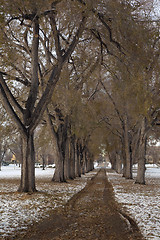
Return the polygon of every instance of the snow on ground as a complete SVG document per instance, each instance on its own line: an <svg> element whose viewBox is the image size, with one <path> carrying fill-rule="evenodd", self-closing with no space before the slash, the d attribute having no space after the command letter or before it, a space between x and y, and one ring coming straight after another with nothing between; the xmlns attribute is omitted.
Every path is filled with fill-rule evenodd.
<svg viewBox="0 0 160 240"><path fill-rule="evenodd" d="M0 171L0 239L9 239L9 237L13 237L16 231L24 232L28 225L32 224L33 222L49 216L50 211L57 207L62 206L76 193L86 186L86 181L92 177L95 172L88 173L80 179L78 177L76 180L61 184L50 182L54 172L54 168L50 168L43 170L40 168L36 168L36 184L38 192L33 194L21 193L17 193L20 177L20 169L18 166L10 165L11 166L2 167L2 171ZM117 201L121 203L123 208L129 212L134 217L146 239L160 240L160 168L148 164L146 174L146 185L142 185L134 184L134 180L127 180L117 173L108 173L109 179L113 185ZM134 178L136 175L136 168L134 168Z"/></svg>
<svg viewBox="0 0 160 240"><path fill-rule="evenodd" d="M146 172L146 185L134 184L134 180L126 180L120 175L116 173L108 173L108 177L114 188L116 198L118 202L122 204L123 209L128 211L128 213L132 215L136 221L146 239L150 239L159 240L160 238L160 168L152 165L148 165ZM134 169L134 179L136 176L136 169Z"/></svg>
<svg viewBox="0 0 160 240"><path fill-rule="evenodd" d="M50 211L58 207L62 206L76 193L86 186L87 179L91 178L95 172L88 173L84 177L83 175L81 181L78 177L75 181L70 181L67 183L56 183L50 182L54 172L54 168L49 168L43 171L42 168L36 168L36 184L38 192L33 194L21 193L16 192L19 186L20 174L21 170L18 166L10 165L5 167L2 167L2 171L0 171L0 239L10 239L15 235L16 231L20 231L23 233L28 226L34 222L49 216Z"/></svg>

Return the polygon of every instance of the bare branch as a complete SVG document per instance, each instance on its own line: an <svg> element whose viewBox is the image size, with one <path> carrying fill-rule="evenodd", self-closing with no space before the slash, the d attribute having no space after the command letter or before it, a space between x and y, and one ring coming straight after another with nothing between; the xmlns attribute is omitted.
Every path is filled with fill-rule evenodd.
<svg viewBox="0 0 160 240"><path fill-rule="evenodd" d="M7 73L0 71L1 74L5 76L8 76L9 78L21 83L26 86L27 86L27 87L31 85L31 84L26 78L25 80L21 79L18 77L16 77Z"/></svg>
<svg viewBox="0 0 160 240"><path fill-rule="evenodd" d="M114 106L116 112L119 118L122 125L123 127L124 125L124 123L123 118L122 118L120 113L117 107L115 102L112 97L107 90L105 86L101 80L100 81L101 84L108 96Z"/></svg>
<svg viewBox="0 0 160 240"><path fill-rule="evenodd" d="M0 96L3 104L6 110L14 120L16 123L20 131L23 135L26 135L26 129L25 127L16 113L10 103L5 92L1 83L0 84ZM2 75L0 73L0 79Z"/></svg>
<svg viewBox="0 0 160 240"><path fill-rule="evenodd" d="M8 87L5 81L1 72L0 73L0 82L4 92L5 92L5 94L8 98L12 102L14 107L18 110L18 112L23 114L24 110L23 109L16 100L15 98Z"/></svg>
<svg viewBox="0 0 160 240"><path fill-rule="evenodd" d="M85 26L85 22L87 21L87 17L85 15L82 19L82 20L76 33L71 44L69 46L68 50L66 52L63 56L63 61L65 62L71 55L75 48L75 47L77 44L79 40L79 38L80 38Z"/></svg>
<svg viewBox="0 0 160 240"><path fill-rule="evenodd" d="M50 14L50 21L52 29L55 42L55 45L57 57L59 61L62 59L62 56L60 42L59 35L56 24L55 18L55 14L51 13Z"/></svg>

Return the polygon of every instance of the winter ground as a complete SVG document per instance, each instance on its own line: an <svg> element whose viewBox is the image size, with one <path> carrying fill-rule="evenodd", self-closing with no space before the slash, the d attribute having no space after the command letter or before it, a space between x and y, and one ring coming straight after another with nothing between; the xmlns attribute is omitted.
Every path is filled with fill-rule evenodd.
<svg viewBox="0 0 160 240"><path fill-rule="evenodd" d="M86 184L87 180L91 178L96 172L92 172L73 181L69 181L68 183L54 183L50 181L53 175L54 169L50 168L44 171L40 168L36 168L36 183L38 192L34 194L17 193L20 179L20 168L12 165L6 167L2 167L2 171L0 171L0 239L11 239L17 231L26 231L27 226L48 216L51 210L57 207L63 206L72 196L83 188ZM114 173L107 173L109 179L113 185L116 197L119 203L121 203L125 211L127 210L130 215L134 217L146 239L153 239L157 240L160 239L160 169L155 166L148 166L146 173L146 185L143 186L134 184L134 180L125 180L121 175ZM134 169L134 177L136 173L136 169Z"/></svg>
<svg viewBox="0 0 160 240"><path fill-rule="evenodd" d="M130 214L136 221L142 233L146 239L150 239L159 240L160 238L160 169L155 165L147 165L146 178L146 185L134 184L134 180L126 180L120 175L116 173L108 173L108 177L114 188L116 198L118 202L122 204L122 208ZM134 170L134 178L136 175L136 167Z"/></svg>
<svg viewBox="0 0 160 240"><path fill-rule="evenodd" d="M54 168L50 168L43 170L40 168L36 168L36 184L38 192L33 194L21 193L16 192L18 188L20 180L20 168L12 165L6 167L2 167L2 171L0 171L0 239L12 239L16 233L20 231L22 232L26 230L27 226L44 218L49 216L50 211L56 208L64 205L74 194L78 192L85 187L87 180L91 178L95 172L89 173L82 177L82 179L78 178L73 181L68 181L68 183L56 183L50 182L54 172Z"/></svg>

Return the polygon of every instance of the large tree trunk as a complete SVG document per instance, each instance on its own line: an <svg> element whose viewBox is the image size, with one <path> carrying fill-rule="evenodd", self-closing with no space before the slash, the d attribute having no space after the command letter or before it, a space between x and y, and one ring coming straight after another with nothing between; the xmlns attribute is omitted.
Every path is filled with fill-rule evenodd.
<svg viewBox="0 0 160 240"><path fill-rule="evenodd" d="M93 157L90 153L89 150L87 150L86 155L87 162L86 163L86 172L89 172L93 170L94 168L93 161Z"/></svg>
<svg viewBox="0 0 160 240"><path fill-rule="evenodd" d="M65 151L64 166L64 175L65 179L69 179L70 177L70 148L69 143L70 145L70 140L71 139L67 138L66 143Z"/></svg>
<svg viewBox="0 0 160 240"><path fill-rule="evenodd" d="M70 178L73 179L76 177L75 172L75 137L73 136L71 137L70 146Z"/></svg>
<svg viewBox="0 0 160 240"><path fill-rule="evenodd" d="M112 151L112 152L108 154L111 164L111 169L116 170L116 155L115 151Z"/></svg>
<svg viewBox="0 0 160 240"><path fill-rule="evenodd" d="M80 141L79 146L79 150L80 164L81 174L85 174L84 169L84 155L82 143Z"/></svg>
<svg viewBox="0 0 160 240"><path fill-rule="evenodd" d="M82 174L88 173L87 172L87 166L88 162L87 155L87 149L86 145L84 146L83 147L83 157L82 170Z"/></svg>
<svg viewBox="0 0 160 240"><path fill-rule="evenodd" d="M2 146L0 142L0 170L1 172L2 159Z"/></svg>
<svg viewBox="0 0 160 240"><path fill-rule="evenodd" d="M55 162L56 168L55 166L55 171L54 175L52 179L52 181L59 182L65 182L66 180L64 174L64 160L62 155L59 151L58 155L60 156L56 157Z"/></svg>
<svg viewBox="0 0 160 240"><path fill-rule="evenodd" d="M122 173L122 163L120 155L117 153L116 154L116 172L120 174Z"/></svg>
<svg viewBox="0 0 160 240"><path fill-rule="evenodd" d="M145 117L142 121L141 126L140 137L139 141L138 158L138 168L137 175L135 183L141 184L145 184L145 171L146 167L145 169L146 157L146 149L147 137L145 133L146 123Z"/></svg>
<svg viewBox="0 0 160 240"><path fill-rule="evenodd" d="M58 128L57 132L56 132L52 123L51 116L50 118L49 112L47 109L47 113L46 115L47 119L47 123L50 131L54 147L53 150L55 154L55 171L53 176L52 181L61 182L65 182L64 169L64 155L65 149L62 149L63 135L63 124L60 124L60 126Z"/></svg>
<svg viewBox="0 0 160 240"><path fill-rule="evenodd" d="M133 137L132 142L132 147L131 145L132 149L132 163L135 164L139 161L137 160L138 158L138 152L139 146L140 134L139 136L140 130L136 131L138 132L134 132L133 136L132 139Z"/></svg>
<svg viewBox="0 0 160 240"><path fill-rule="evenodd" d="M77 140L75 144L75 176L77 177L81 177L81 173L80 158L80 153L79 144L79 140Z"/></svg>
<svg viewBox="0 0 160 240"><path fill-rule="evenodd" d="M128 125L128 121L127 116L124 122L124 140L125 156L126 167L125 172L125 178L130 179L132 179L132 159L131 154L130 139Z"/></svg>
<svg viewBox="0 0 160 240"><path fill-rule="evenodd" d="M124 140L123 138L122 145L122 157L123 161L122 159L123 165L123 170L122 168L123 177L127 176L126 175L126 157L124 144Z"/></svg>
<svg viewBox="0 0 160 240"><path fill-rule="evenodd" d="M35 158L34 143L34 139L33 134L28 134L28 136L23 136L22 139L23 154L21 170L21 179L20 186L18 190L18 191L23 192L34 192L36 191L35 182Z"/></svg>
<svg viewBox="0 0 160 240"><path fill-rule="evenodd" d="M56 156L56 161L55 165L56 164L54 176L53 176L52 180L58 182L65 182L66 180L64 174L64 168L65 154L66 142L66 138L64 141L64 126L65 125L61 124L60 125L58 128L56 142L56 152L57 158Z"/></svg>

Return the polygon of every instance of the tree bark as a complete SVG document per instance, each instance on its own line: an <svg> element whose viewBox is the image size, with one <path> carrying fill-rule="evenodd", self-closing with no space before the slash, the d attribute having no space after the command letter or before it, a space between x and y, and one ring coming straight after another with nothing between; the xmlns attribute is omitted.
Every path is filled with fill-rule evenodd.
<svg viewBox="0 0 160 240"><path fill-rule="evenodd" d="M80 149L78 148L80 148L79 144L79 140L77 140L75 144L75 173L76 177L81 177L81 173L80 158Z"/></svg>
<svg viewBox="0 0 160 240"><path fill-rule="evenodd" d="M66 180L70 178L70 144L69 146L70 141L69 138L67 138L66 143L65 151L64 166L64 176Z"/></svg>
<svg viewBox="0 0 160 240"><path fill-rule="evenodd" d="M65 125L61 124L60 125L58 128L56 142L57 142L56 145L56 152L57 158L56 156L56 161L55 165L56 164L54 176L53 175L52 181L61 182L65 182L66 180L64 174L64 163L65 155L65 151L66 145L65 147L66 141L65 139L64 141L64 126Z"/></svg>
<svg viewBox="0 0 160 240"><path fill-rule="evenodd" d="M48 109L47 108L47 113L46 115L48 127L49 127L49 131L51 132L51 136L54 146L54 150L53 148L55 155L55 171L53 176L52 181L60 182L64 182L66 181L64 175L64 160L61 147L62 147L62 130L63 126L61 123L60 126L58 128L57 132L56 132L52 123L51 117L50 117Z"/></svg>
<svg viewBox="0 0 160 240"><path fill-rule="evenodd" d="M113 151L108 154L111 164L111 168L114 170L116 170L116 153Z"/></svg>
<svg viewBox="0 0 160 240"><path fill-rule="evenodd" d="M71 137L70 146L70 178L73 179L76 177L75 172L75 136L73 136Z"/></svg>
<svg viewBox="0 0 160 240"><path fill-rule="evenodd" d="M0 170L1 172L2 159L2 144L0 142Z"/></svg>
<svg viewBox="0 0 160 240"><path fill-rule="evenodd" d="M141 184L145 184L145 171L146 167L145 169L146 157L146 149L147 137L145 132L146 128L146 121L145 117L142 121L141 126L140 137L139 141L138 158L138 168L137 175L135 183Z"/></svg>
<svg viewBox="0 0 160 240"><path fill-rule="evenodd" d="M34 138L33 134L29 134L26 136L22 136L22 145L23 151L21 171L21 180L20 185L18 191L21 192L34 192L36 191L35 182L35 159L34 142Z"/></svg>
<svg viewBox="0 0 160 240"><path fill-rule="evenodd" d="M130 139L128 125L128 120L127 115L124 122L124 140L125 156L126 167L125 172L125 178L128 179L132 179L132 161L131 154Z"/></svg>
<svg viewBox="0 0 160 240"><path fill-rule="evenodd" d="M122 162L119 154L117 152L116 155L116 172L120 174L122 173Z"/></svg>

